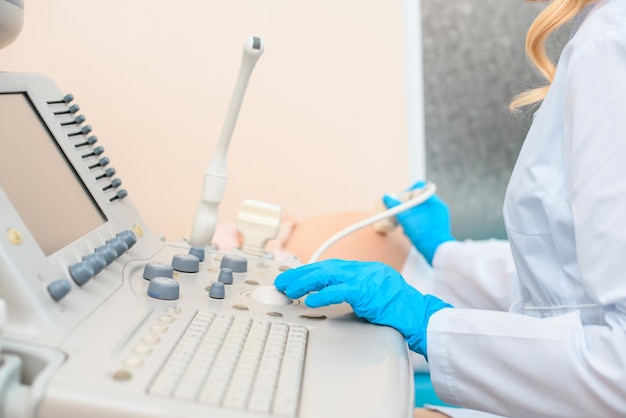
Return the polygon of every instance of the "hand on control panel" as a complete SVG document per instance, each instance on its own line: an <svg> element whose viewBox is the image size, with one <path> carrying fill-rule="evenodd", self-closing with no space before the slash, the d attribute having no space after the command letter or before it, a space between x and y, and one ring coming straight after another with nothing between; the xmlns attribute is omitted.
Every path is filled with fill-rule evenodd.
<svg viewBox="0 0 626 418"><path fill-rule="evenodd" d="M409 285L399 273L383 263L373 262L344 261L334 259L310 264L285 271L278 276L274 282L277 289L284 292L288 297L299 298L311 292L304 301L307 306L314 308L346 302L351 305L356 315L375 324L391 326L399 331L407 341L410 349L422 355L426 355L426 330L430 316L441 309L452 306L431 295L425 295Z"/></svg>

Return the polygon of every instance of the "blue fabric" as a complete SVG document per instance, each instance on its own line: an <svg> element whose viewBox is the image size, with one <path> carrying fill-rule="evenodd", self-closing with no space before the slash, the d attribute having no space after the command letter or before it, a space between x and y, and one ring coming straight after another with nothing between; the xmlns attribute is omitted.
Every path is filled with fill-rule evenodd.
<svg viewBox="0 0 626 418"><path fill-rule="evenodd" d="M415 407L422 407L425 405L430 405L453 406L442 402L436 394L431 381L429 373L425 372L425 373L414 373L415 399Z"/></svg>

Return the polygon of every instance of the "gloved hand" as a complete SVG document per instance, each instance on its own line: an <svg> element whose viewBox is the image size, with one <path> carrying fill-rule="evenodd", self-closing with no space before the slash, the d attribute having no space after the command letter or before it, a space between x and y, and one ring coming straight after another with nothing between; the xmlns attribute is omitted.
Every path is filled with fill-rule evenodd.
<svg viewBox="0 0 626 418"><path fill-rule="evenodd" d="M426 330L430 316L441 309L452 306L431 295L424 295L406 283L403 277L396 271L383 263L334 260L325 260L285 271L276 278L274 283L277 289L284 292L291 298L299 298L310 292L318 291L317 293L309 294L305 300L306 305L313 308L346 302L351 305L356 315L376 324L389 326L398 330L405 338L411 350L426 356Z"/></svg>
<svg viewBox="0 0 626 418"><path fill-rule="evenodd" d="M445 242L454 240L451 234L448 206L435 195L431 197L423 203L396 215L397 220L403 228L405 234L409 239L417 250L423 255L431 266L436 251L440 244ZM383 198L384 204L389 208L395 207L402 202L386 194ZM425 182L418 182L407 190L412 190L425 187Z"/></svg>

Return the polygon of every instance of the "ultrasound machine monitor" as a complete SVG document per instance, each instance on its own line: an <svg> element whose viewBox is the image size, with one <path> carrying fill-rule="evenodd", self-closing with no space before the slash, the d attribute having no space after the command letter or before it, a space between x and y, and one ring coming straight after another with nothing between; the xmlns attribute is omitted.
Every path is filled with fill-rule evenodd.
<svg viewBox="0 0 626 418"><path fill-rule="evenodd" d="M346 417L412 417L414 382L405 340L394 329L370 324L357 318L347 304L311 310L298 299L275 305L250 297L256 290L271 285L277 274L300 263L295 259L277 261L268 254L253 256L240 251L223 252L208 246L164 242L152 233L131 202L132 193L122 188L120 177L71 95L64 95L51 80L39 74L0 73L0 297L6 305L6 319L1 326L0 417L76 418L117 417L277 417L319 418Z"/></svg>

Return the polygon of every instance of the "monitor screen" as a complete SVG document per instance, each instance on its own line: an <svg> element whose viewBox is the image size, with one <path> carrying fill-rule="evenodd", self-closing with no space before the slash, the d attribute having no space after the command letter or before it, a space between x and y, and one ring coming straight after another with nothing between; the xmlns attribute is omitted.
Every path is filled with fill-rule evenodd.
<svg viewBox="0 0 626 418"><path fill-rule="evenodd" d="M0 126L0 185L45 254L50 255L106 222L106 217L100 209L26 95L22 93L0 93L0 112L3 116L3 122Z"/></svg>

